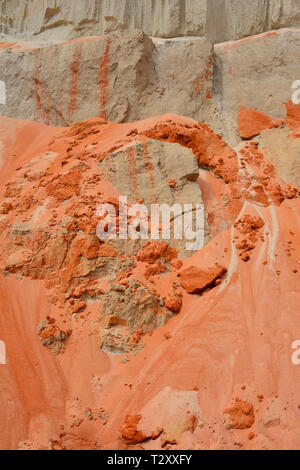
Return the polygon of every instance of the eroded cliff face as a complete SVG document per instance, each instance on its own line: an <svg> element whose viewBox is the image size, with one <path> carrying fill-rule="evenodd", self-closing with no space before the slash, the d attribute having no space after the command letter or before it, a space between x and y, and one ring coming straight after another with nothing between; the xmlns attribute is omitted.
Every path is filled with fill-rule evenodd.
<svg viewBox="0 0 300 470"><path fill-rule="evenodd" d="M300 368L292 360L292 343L299 339L300 213L300 105L291 102L292 82L300 78L297 61L299 34L297 1L253 1L242 24L243 2L227 1L202 2L188 1L151 2L153 10L149 16L145 2L124 1L118 10L113 2L71 2L1 2L3 36L0 43L1 80L6 83L6 102L0 105L0 339L6 346L6 364L0 364L0 449L298 449ZM122 223L120 197L126 197L130 208L142 203L148 209L154 204L204 204L203 248L187 252L183 240L175 238L175 219L171 220L170 239L99 239L97 228L103 218L96 210L102 203L114 206L119 231ZM221 24L210 22L217 9L226 11ZM147 36L179 36L172 39L151 38Z"/></svg>
<svg viewBox="0 0 300 470"><path fill-rule="evenodd" d="M195 2L191 0L157 0L151 1L141 0L84 0L77 2L71 0L4 0L1 4L0 10L1 16L1 32L14 35L23 39L30 39L34 36L38 38L59 40L73 39L79 37L105 33L119 25L130 30L142 30L148 35L159 37L198 36L204 36L206 25L206 18L207 0L199 0Z"/></svg>
<svg viewBox="0 0 300 470"><path fill-rule="evenodd" d="M97 35L109 32L117 26L130 30L141 30L150 36L166 38L171 38L185 36L204 36L208 34L211 39L216 42L235 40L269 30L295 26L300 26L300 18L298 0L240 0L121 0L81 0L77 2L70 0L2 0L0 8L1 21L0 32L28 40L33 39L52 40L56 41L74 39L79 37Z"/></svg>

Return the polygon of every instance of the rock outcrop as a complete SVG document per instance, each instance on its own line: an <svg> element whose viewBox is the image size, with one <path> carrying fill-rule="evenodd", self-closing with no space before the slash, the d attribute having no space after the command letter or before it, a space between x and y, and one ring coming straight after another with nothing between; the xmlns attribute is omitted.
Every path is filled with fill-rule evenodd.
<svg viewBox="0 0 300 470"><path fill-rule="evenodd" d="M237 132L237 117L241 107L250 108L261 111L273 118L284 118L286 114L286 105L290 100L293 92L292 85L299 75L300 45L300 29L283 29L233 42L228 42L215 45L214 51L215 55L214 69L215 77L214 86L220 117L224 124L226 138L235 146L239 140Z"/></svg>
<svg viewBox="0 0 300 470"><path fill-rule="evenodd" d="M29 119L51 125L66 126L97 115L116 122L126 122L162 114L168 112L180 113L203 120L210 114L212 91L212 44L203 38L183 38L179 40L159 40L154 42L142 32L125 32L112 33L101 37L82 38L69 42L44 46L10 40L0 43L0 79L6 83L6 103L0 105L0 114L21 119ZM178 74L178 57L182 66Z"/></svg>
<svg viewBox="0 0 300 470"><path fill-rule="evenodd" d="M214 42L219 42L235 40L269 31L292 26L300 27L300 20L299 5L297 0L253 0L250 2L246 0L207 0L207 14L206 31L209 38Z"/></svg>
<svg viewBox="0 0 300 470"><path fill-rule="evenodd" d="M298 8L298 0L227 0L81 0L75 2L71 0L2 0L0 8L0 32L26 40L37 39L46 41L53 40L69 40L84 36L100 35L118 28L125 28L129 30L141 30L150 36L166 38L188 36L203 36L208 35L213 42L220 42L228 40L235 40L269 30L292 26L300 26L300 16Z"/></svg>
<svg viewBox="0 0 300 470"><path fill-rule="evenodd" d="M205 36L207 0L156 0L152 1L144 0L79 0L75 2L71 0L3 0L0 7L1 32L24 39L41 38L45 40L68 40L83 36L101 35L118 27L134 30L136 29L144 31L147 35L159 37L198 36Z"/></svg>

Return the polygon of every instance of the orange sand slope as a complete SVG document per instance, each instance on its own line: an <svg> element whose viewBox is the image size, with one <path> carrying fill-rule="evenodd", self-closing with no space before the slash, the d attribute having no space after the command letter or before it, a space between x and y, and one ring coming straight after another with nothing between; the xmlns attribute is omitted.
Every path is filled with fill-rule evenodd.
<svg viewBox="0 0 300 470"><path fill-rule="evenodd" d="M272 163L266 159L257 141L245 141L238 151L232 149L205 125L191 119L170 114L134 123L116 124L95 117L67 128L56 128L32 122L0 117L1 206L0 257L1 272L0 293L0 339L6 343L7 365L0 365L1 408L0 413L0 448L5 449L171 449L296 449L299 445L300 407L300 367L292 362L292 343L300 337L300 208L299 189L279 178ZM149 188L154 184L155 171L149 148L151 140L179 144L192 150L199 164L198 182L207 213L209 236L204 248L184 260L178 250L161 241L145 242L134 251L131 246L99 241L95 234L98 219L95 211L100 203L111 202L118 208L118 198L121 193L103 174L117 151L125 155L129 176L130 203L140 201L140 190L133 145L139 141L145 160ZM244 128L243 138L259 134L262 129L284 124L253 112L245 125L245 115L238 124ZM291 113L293 135L297 140L297 112ZM259 123L249 124L249 119L258 119Z"/></svg>

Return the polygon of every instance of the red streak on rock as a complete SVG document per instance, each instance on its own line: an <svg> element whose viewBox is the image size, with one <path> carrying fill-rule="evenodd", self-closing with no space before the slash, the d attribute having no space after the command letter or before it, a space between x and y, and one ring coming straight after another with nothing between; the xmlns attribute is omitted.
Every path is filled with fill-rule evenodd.
<svg viewBox="0 0 300 470"><path fill-rule="evenodd" d="M17 42L10 43L6 42L2 42L1 44L0 42L0 50L3 49L7 49L13 47L16 43Z"/></svg>
<svg viewBox="0 0 300 470"><path fill-rule="evenodd" d="M156 194L157 189L155 187L155 183L153 173L153 165L148 151L147 144L148 143L144 143L144 154L146 158L147 162L147 167L149 174L149 179L151 188L153 189L152 200L153 203L157 203L158 201Z"/></svg>
<svg viewBox="0 0 300 470"><path fill-rule="evenodd" d="M71 72L70 93L70 97L69 114L71 118L73 116L71 115L75 112L77 103L78 85L79 73L80 64L81 48L81 43L75 45L75 47L73 56L73 60L71 64Z"/></svg>
<svg viewBox="0 0 300 470"><path fill-rule="evenodd" d="M107 107L108 101L109 81L108 83L109 75L109 66L110 60L109 58L110 40L106 39L104 47L104 53L100 60L99 77L99 87L100 91L99 98L100 112L100 116L107 120Z"/></svg>
<svg viewBox="0 0 300 470"><path fill-rule="evenodd" d="M44 114L43 112L41 98L41 84L39 78L39 50L36 50L34 54L34 60L35 64L34 71L34 77L33 77L35 84L36 105L35 116L35 120L41 122L45 122Z"/></svg>
<svg viewBox="0 0 300 470"><path fill-rule="evenodd" d="M50 94L47 85L42 83L39 76L40 51L39 49L34 52L34 59L35 63L34 72L34 76L36 101L35 120L43 123L49 125L50 119L50 115L52 106L52 102Z"/></svg>
<svg viewBox="0 0 300 470"><path fill-rule="evenodd" d="M135 197L138 197L138 188L137 175L137 171L135 159L134 152L132 148L130 148L127 153L128 155L128 161L131 168L131 181L133 189L133 193Z"/></svg>
<svg viewBox="0 0 300 470"><path fill-rule="evenodd" d="M51 96L48 88L46 84L41 82L39 74L40 51L39 49L34 52L34 59L35 63L34 72L34 76L36 101L35 120L43 123L49 125L50 119L50 114L53 107Z"/></svg>

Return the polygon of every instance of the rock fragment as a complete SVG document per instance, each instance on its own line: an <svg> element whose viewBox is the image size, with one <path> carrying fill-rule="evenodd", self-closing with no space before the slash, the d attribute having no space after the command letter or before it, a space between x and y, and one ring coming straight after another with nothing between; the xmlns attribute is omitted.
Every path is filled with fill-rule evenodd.
<svg viewBox="0 0 300 470"><path fill-rule="evenodd" d="M184 269L180 272L180 281L181 285L187 292L191 294L200 293L207 288L212 287L215 285L216 280L221 278L225 274L227 270L224 266L216 265L205 269L199 268L195 266L188 267Z"/></svg>

